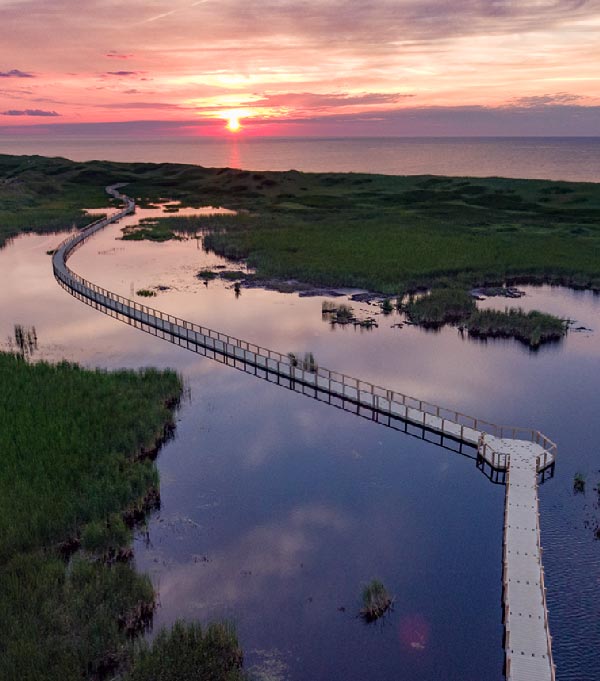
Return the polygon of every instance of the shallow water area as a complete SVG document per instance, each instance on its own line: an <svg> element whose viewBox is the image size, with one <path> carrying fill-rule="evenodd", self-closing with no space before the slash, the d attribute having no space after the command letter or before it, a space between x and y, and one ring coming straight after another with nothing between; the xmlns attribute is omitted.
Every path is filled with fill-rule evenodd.
<svg viewBox="0 0 600 681"><path fill-rule="evenodd" d="M160 453L162 508L135 542L137 566L151 574L160 596L156 627L182 617L206 620L226 617L236 622L247 665L258 679L381 681L397 679L502 679L501 564L503 488L486 480L472 459L335 409L188 352L124 325L76 301L54 283L48 254L63 236L19 237L0 252L0 340L12 335L14 323L36 326L41 356L107 367L151 365L175 367L183 373L190 392L179 413L176 436ZM592 294L548 287L524 287L527 295L515 302L489 298L481 305L534 307L575 319L593 332L571 332L563 342L533 352L513 341L472 341L450 328L431 333L405 324L398 314L384 316L374 304L350 303L358 312L375 316L380 327L372 330L332 326L320 316L323 297L308 298L257 289L242 290L238 298L230 283L198 280L197 271L222 266L240 268L202 250L201 239L192 238L164 243L121 241L121 230L147 214L141 208L136 216L104 230L73 255L69 265L86 279L131 298L139 288L166 287L148 302L158 309L283 352L313 352L319 364L496 422L537 427L560 445L556 475L540 489L542 534L552 632L559 679L594 679L600 657L591 642L600 634L593 598L600 574L599 545L585 521L597 515L590 483L587 497L571 493L576 469L598 480L596 390L600 366L600 300ZM358 617L362 587L373 578L380 578L395 597L395 608L382 622L366 626Z"/></svg>

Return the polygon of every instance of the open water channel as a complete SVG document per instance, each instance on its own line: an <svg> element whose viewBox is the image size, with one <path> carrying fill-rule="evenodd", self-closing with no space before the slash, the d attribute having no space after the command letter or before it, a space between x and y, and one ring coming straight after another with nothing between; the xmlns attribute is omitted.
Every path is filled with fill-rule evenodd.
<svg viewBox="0 0 600 681"><path fill-rule="evenodd" d="M483 476L472 459L335 409L164 342L99 313L68 295L53 279L49 254L64 235L25 235L0 250L0 344L8 346L16 324L35 326L40 346L33 358L64 359L106 368L152 366L176 368L184 376L188 394L180 407L175 438L164 446L159 457L162 506L135 541L136 565L150 574L160 594L155 629L179 618L228 619L236 624L248 669L261 681L382 681L486 680L502 679L501 560L504 489ZM600 481L600 431L598 385L600 374L600 299L589 293L549 287L529 288L518 304L566 316L592 331L572 331L563 342L532 352L515 341L480 342L461 337L454 327L432 333L404 324L396 313L385 317L367 303L353 303L356 312L376 316L379 326L371 331L332 326L321 318L322 299L255 289L235 293L230 284L213 280L206 285L194 275L200 270L227 263L203 251L199 239L155 243L120 240L121 228L153 213L139 210L137 215L97 235L73 256L69 266L87 279L130 298L139 288L165 287L148 303L166 312L282 352L313 352L318 364L498 423L536 427L558 443L557 475L540 487L542 541L555 660L561 681L595 679L600 661L598 591L600 584L600 543L593 533L600 521L595 484ZM362 586L377 576L395 597L394 611L381 622L365 626L358 616ZM573 476L577 471L587 476L586 494L573 494ZM491 299L482 304L505 306L505 299Z"/></svg>

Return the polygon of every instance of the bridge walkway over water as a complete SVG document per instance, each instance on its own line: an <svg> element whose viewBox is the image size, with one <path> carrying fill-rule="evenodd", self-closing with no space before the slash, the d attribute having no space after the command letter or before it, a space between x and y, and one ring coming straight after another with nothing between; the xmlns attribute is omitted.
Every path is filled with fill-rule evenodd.
<svg viewBox="0 0 600 681"><path fill-rule="evenodd" d="M538 430L499 426L317 365L312 358L298 359L175 317L110 292L82 278L68 267L67 261L71 254L98 231L135 211L135 203L112 186L106 189L112 196L125 202L125 208L109 217L98 220L64 241L56 250L53 257L54 274L59 284L78 299L113 317L185 348L322 401L366 417L380 424L408 431L409 426L437 436L442 447L449 441L474 449L479 467L491 469L490 479L506 483L506 495L503 550L503 594L505 637L506 674L508 681L553 681L555 673L552 657L541 553L537 489L538 475L555 468L556 445Z"/></svg>

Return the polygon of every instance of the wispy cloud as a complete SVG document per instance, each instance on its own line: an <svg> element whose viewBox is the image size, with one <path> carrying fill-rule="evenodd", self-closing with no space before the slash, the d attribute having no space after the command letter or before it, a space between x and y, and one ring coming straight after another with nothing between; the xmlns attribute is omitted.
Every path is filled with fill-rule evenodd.
<svg viewBox="0 0 600 681"><path fill-rule="evenodd" d="M120 53L116 51L112 50L104 54L105 57L110 58L116 59L125 60L133 58L133 54L124 53Z"/></svg>
<svg viewBox="0 0 600 681"><path fill-rule="evenodd" d="M529 108L559 105L568 105L581 102L587 98L580 95L565 93L558 93L554 94L547 94L535 96L525 96L516 98L510 101L508 106Z"/></svg>
<svg viewBox="0 0 600 681"><path fill-rule="evenodd" d="M24 110L9 110L1 112L0 111L0 115L7 116L22 117L20 116L41 117L56 117L61 115L55 111L42 110L38 109L26 109Z"/></svg>
<svg viewBox="0 0 600 681"><path fill-rule="evenodd" d="M25 72L18 69L12 69L8 71L0 71L0 78L34 78L35 76L31 73Z"/></svg>
<svg viewBox="0 0 600 681"><path fill-rule="evenodd" d="M145 71L127 70L119 70L117 71L108 71L102 74L104 76L127 77L140 76L145 74Z"/></svg>
<svg viewBox="0 0 600 681"><path fill-rule="evenodd" d="M288 110L305 111L319 111L351 107L366 107L379 106L383 104L395 104L414 95L402 93L388 93L368 92L352 94L348 93L339 93L281 92L283 93L267 94L260 98L247 102L256 107L265 107L284 108Z"/></svg>
<svg viewBox="0 0 600 681"><path fill-rule="evenodd" d="M110 102L112 103L100 104L97 107L106 109L141 110L145 109L152 110L189 110L191 107L185 107L177 104L162 102Z"/></svg>

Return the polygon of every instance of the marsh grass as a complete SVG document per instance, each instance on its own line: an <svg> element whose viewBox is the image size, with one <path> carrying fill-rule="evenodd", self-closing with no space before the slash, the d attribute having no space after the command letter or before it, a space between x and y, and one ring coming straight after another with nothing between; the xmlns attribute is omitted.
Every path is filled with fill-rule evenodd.
<svg viewBox="0 0 600 681"><path fill-rule="evenodd" d="M140 296L141 297L156 297L157 295L156 291L155 291L143 288L145 289L140 289L136 290L136 295Z"/></svg>
<svg viewBox="0 0 600 681"><path fill-rule="evenodd" d="M127 182L127 191L144 205L169 197L187 208L209 204L242 210L236 215L161 218L126 237L164 240L185 233L207 232L203 246L231 259L246 259L261 279L291 279L326 286L360 287L394 296L421 288L436 288L449 284L464 287L511 282L554 283L600 290L600 184L495 178L475 178L284 172L255 173L227 168L215 169L189 165L99 162L76 163L63 159L0 155L0 241L23 230L52 230L86 222L79 208L107 205L103 187L118 182Z"/></svg>
<svg viewBox="0 0 600 681"><path fill-rule="evenodd" d="M473 297L467 292L461 289L449 288L442 289L433 289L428 294L410 301L405 308L407 315L412 322L427 327L436 328L448 323L465 321L477 310Z"/></svg>
<svg viewBox="0 0 600 681"><path fill-rule="evenodd" d="M537 348L544 343L560 340L567 333L567 325L565 321L552 315L536 311L525 312L519 308L507 308L504 312L495 310L478 310L472 314L466 323L470 335L483 338L492 337L509 337L514 338L533 348Z"/></svg>
<svg viewBox="0 0 600 681"><path fill-rule="evenodd" d="M360 611L360 616L368 623L378 620L382 617L389 611L393 604L392 598L381 581L374 579L363 589L362 598L362 607Z"/></svg>
<svg viewBox="0 0 600 681"><path fill-rule="evenodd" d="M203 628L200 624L177 621L170 631L161 630L151 644L142 643L136 652L130 673L125 676L124 681L241 681L247 677L242 673L243 654L238 642L235 630L230 624L213 624Z"/></svg>
<svg viewBox="0 0 600 681"><path fill-rule="evenodd" d="M131 531L121 519L128 508L137 506L150 488L159 486L156 468L151 461L138 459L140 451L159 440L172 420L171 408L181 392L181 380L175 373L150 370L109 372L84 370L73 364L30 363L18 356L0 352L0 450L3 456L0 471L0 622L1 639L0 678L27 681L69 681L106 678L129 659L131 651L130 637L147 625L154 607L154 593L149 579L136 573L128 562L107 563L104 559L107 550L115 557L118 549L131 541Z"/></svg>
<svg viewBox="0 0 600 681"><path fill-rule="evenodd" d="M471 293L460 289L449 288L447 289L435 289L421 297L411 299L403 308L412 322L427 328L438 328L447 323L462 324L471 336L479 338L495 338L499 337L514 338L532 348L538 348L541 344L561 339L567 332L567 322L554 316L537 311L524 312L521 308L506 308L502 311L488 309L478 310Z"/></svg>
<svg viewBox="0 0 600 681"><path fill-rule="evenodd" d="M205 282L211 281L217 277L217 274L211 270L207 269L204 269L199 271L196 275L197 277Z"/></svg>
<svg viewBox="0 0 600 681"><path fill-rule="evenodd" d="M387 298L382 301L381 306L382 311L384 315L388 315L392 313L394 308L392 301L388 298Z"/></svg>

